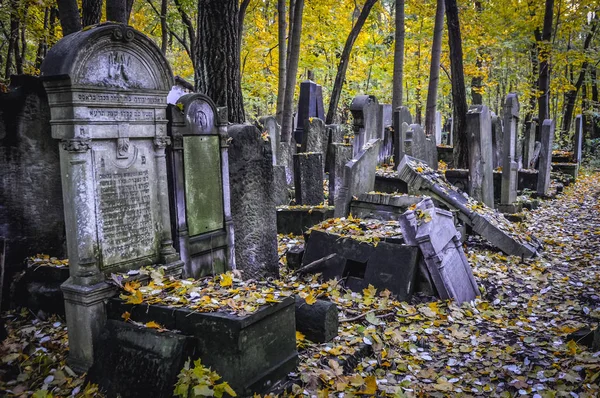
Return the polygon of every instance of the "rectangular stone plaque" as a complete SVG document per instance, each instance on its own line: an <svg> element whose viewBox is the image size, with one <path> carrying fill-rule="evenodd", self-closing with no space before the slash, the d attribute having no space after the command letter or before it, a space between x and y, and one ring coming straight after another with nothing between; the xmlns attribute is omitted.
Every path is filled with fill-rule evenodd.
<svg viewBox="0 0 600 398"><path fill-rule="evenodd" d="M158 208L156 175L152 142L141 140L131 140L117 149L114 141L100 141L94 144L93 153L96 187L96 196L97 230L102 257L103 270L138 259L156 255L159 243L157 225L155 217Z"/></svg>
<svg viewBox="0 0 600 398"><path fill-rule="evenodd" d="M183 140L186 207L187 211L187 222L190 236L194 236L223 228L223 202L221 172L221 164L219 142L219 136L186 136Z"/></svg>

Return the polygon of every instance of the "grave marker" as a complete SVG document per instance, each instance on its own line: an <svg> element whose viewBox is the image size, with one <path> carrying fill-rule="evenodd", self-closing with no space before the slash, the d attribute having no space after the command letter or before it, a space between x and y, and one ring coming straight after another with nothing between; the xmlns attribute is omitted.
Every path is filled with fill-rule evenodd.
<svg viewBox="0 0 600 398"><path fill-rule="evenodd" d="M541 196L547 196L550 183L550 177L552 157L552 149L555 127L554 120L547 119L542 123L541 136L541 146L539 166L539 172L537 186L537 194Z"/></svg>
<svg viewBox="0 0 600 398"><path fill-rule="evenodd" d="M334 205L337 202L339 193L343 185L345 165L352 159L353 149L352 144L332 143L330 146L332 155L331 162L331 167L329 173L329 196L328 201L330 205Z"/></svg>
<svg viewBox="0 0 600 398"><path fill-rule="evenodd" d="M518 166L516 162L515 155L517 139L517 128L519 117L519 102L516 94L508 94L506 98L503 111L504 115L503 159L501 201L501 205L510 205L516 200L517 192L517 176Z"/></svg>
<svg viewBox="0 0 600 398"><path fill-rule="evenodd" d="M324 120L325 117L323 113L322 91L321 87L311 80L307 80L300 83L300 89L297 112L295 117L296 123L294 133L294 138L297 143L303 143L304 122L310 118L316 117Z"/></svg>
<svg viewBox="0 0 600 398"><path fill-rule="evenodd" d="M403 124L406 123L408 127L408 125L412 124L412 118L409 111L407 107L402 106L393 112L393 126L394 132L393 141L394 153L393 152L395 167L396 170L401 160L405 153L405 143L406 137L403 130Z"/></svg>
<svg viewBox="0 0 600 398"><path fill-rule="evenodd" d="M323 160L322 153L310 152L305 152L294 155L295 196L297 205L318 205L323 204L324 200L323 181Z"/></svg>
<svg viewBox="0 0 600 398"><path fill-rule="evenodd" d="M233 227L230 207L227 138L227 108L217 109L212 100L203 94L187 94L179 98L175 106L169 106L170 134L173 144L168 154L171 207L175 246L185 263L183 276L196 278L210 274L216 274L235 267L235 256L233 248Z"/></svg>
<svg viewBox="0 0 600 398"><path fill-rule="evenodd" d="M163 264L168 274L180 274L183 263L174 249L171 234L165 150L170 141L166 134L166 97L173 84L173 77L167 61L153 41L130 27L121 24L105 23L65 37L50 49L40 69L52 112L52 137L62 142L60 152L70 277L62 286L69 334L69 364L77 371L86 371L93 362L94 343L105 320L104 300L114 294L113 288L105 282L105 273L124 271L147 265Z"/></svg>
<svg viewBox="0 0 600 398"><path fill-rule="evenodd" d="M281 128L277 121L276 117L270 116L266 116L259 119L260 124L265 132L267 132L270 139L271 146L273 157L273 165L278 165L281 154L280 152L281 150L280 146L281 142Z"/></svg>
<svg viewBox="0 0 600 398"><path fill-rule="evenodd" d="M523 151L523 167L527 169L531 169L535 168L532 161L534 156L535 146L535 138L537 126L537 120L533 120L526 123L525 135L523 143L524 146Z"/></svg>
<svg viewBox="0 0 600 398"><path fill-rule="evenodd" d="M442 141L442 117L440 112L436 110L435 117L435 122L434 126L435 132L435 141L436 145L441 145Z"/></svg>
<svg viewBox="0 0 600 398"><path fill-rule="evenodd" d="M493 166L494 169L501 168L503 164L503 134L502 121L500 117L491 112L492 126L493 159L494 157Z"/></svg>
<svg viewBox="0 0 600 398"><path fill-rule="evenodd" d="M574 149L573 153L574 157L574 162L579 165L581 163L582 157L583 132L583 118L581 114L580 114L575 117L575 122L574 145Z"/></svg>
<svg viewBox="0 0 600 398"><path fill-rule="evenodd" d="M350 110L353 117L353 129L355 133L354 146L354 158L370 140L379 138L379 135L377 131L378 126L377 117L379 109L379 105L376 97L371 95L357 95L353 100L350 106Z"/></svg>
<svg viewBox="0 0 600 398"><path fill-rule="evenodd" d="M493 166L491 118L488 107L483 105L477 105L472 107L467 114L467 135L469 144L469 169L470 185L469 194L476 200L486 204L490 208L494 207Z"/></svg>

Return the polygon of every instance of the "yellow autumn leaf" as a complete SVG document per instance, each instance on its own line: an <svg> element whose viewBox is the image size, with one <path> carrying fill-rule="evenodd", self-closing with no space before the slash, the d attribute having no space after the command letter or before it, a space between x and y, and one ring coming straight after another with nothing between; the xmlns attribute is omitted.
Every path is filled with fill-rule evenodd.
<svg viewBox="0 0 600 398"><path fill-rule="evenodd" d="M142 293L138 290L137 290L130 295L120 295L120 298L124 300L126 304L140 304L143 302L143 298Z"/></svg>
<svg viewBox="0 0 600 398"><path fill-rule="evenodd" d="M315 296L311 293L305 299L306 303L309 305L313 305L317 300Z"/></svg>
<svg viewBox="0 0 600 398"><path fill-rule="evenodd" d="M153 321L151 321L147 323L144 325L148 328L155 329L162 329L162 326L159 324Z"/></svg>
<svg viewBox="0 0 600 398"><path fill-rule="evenodd" d="M369 376L365 378L365 384L357 394L366 395L375 395L377 391L377 384L375 376Z"/></svg>
<svg viewBox="0 0 600 398"><path fill-rule="evenodd" d="M134 294L139 287L140 287L140 283L138 282L126 282L124 286L124 290L130 293Z"/></svg>
<svg viewBox="0 0 600 398"><path fill-rule="evenodd" d="M228 273L224 274L221 274L220 277L220 282L219 282L221 287L227 287L232 286L233 281L231 275Z"/></svg>
<svg viewBox="0 0 600 398"><path fill-rule="evenodd" d="M123 321L127 321L131 318L131 314L127 311L126 311L122 314L121 318L125 320Z"/></svg>
<svg viewBox="0 0 600 398"><path fill-rule="evenodd" d="M569 355L575 355L577 352L578 347L577 343L573 340L570 340L567 344L567 351Z"/></svg>
<svg viewBox="0 0 600 398"><path fill-rule="evenodd" d="M299 331L296 331L296 340L300 342L305 340L305 335Z"/></svg>

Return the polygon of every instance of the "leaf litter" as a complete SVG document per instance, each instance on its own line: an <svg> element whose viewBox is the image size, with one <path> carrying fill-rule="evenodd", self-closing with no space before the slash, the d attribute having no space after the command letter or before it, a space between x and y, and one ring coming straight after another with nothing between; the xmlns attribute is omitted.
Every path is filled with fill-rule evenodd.
<svg viewBox="0 0 600 398"><path fill-rule="evenodd" d="M296 338L301 360L297 371L291 374L291 387L281 395L292 396L456 396L594 397L600 394L600 355L567 336L584 327L595 327L600 319L600 201L600 174L583 175L561 195L531 212L525 212L525 219L520 226L543 242L545 251L539 257L528 260L502 255L481 238L471 236L464 247L481 291L481 297L462 305L433 298L414 297L411 302L399 302L387 291L379 291L371 286L359 293L346 290L339 281L321 281L317 275L298 276L286 268L284 254L289 248L303 244L302 237L279 235L281 274L280 280L243 281L237 272L195 281L174 280L155 270L142 270L150 282L143 286L133 275L115 275L113 279L123 288L122 298L127 301L191 307L196 311L222 311L242 315L296 293L310 302L319 298L330 300L338 305L341 320L338 335L333 341L322 344L311 343L298 331ZM65 363L68 342L64 322L56 318L40 322L24 312L9 314L8 324L10 335L1 347L0 388L15 396L30 396L45 391L55 396L100 396L96 386L84 386L82 377L74 375ZM349 232L375 244L370 234L375 224L361 225L361 221L349 219L327 224L338 234ZM159 324L148 322L147 327L160 328Z"/></svg>

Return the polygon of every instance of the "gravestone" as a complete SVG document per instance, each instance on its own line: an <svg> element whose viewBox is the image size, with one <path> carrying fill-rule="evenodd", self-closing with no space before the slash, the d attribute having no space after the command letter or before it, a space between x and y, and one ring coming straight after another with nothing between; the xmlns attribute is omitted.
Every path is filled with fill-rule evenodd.
<svg viewBox="0 0 600 398"><path fill-rule="evenodd" d="M355 217L362 219L375 219L385 221L394 220L396 221L400 219L402 214L422 200L422 196L416 196L404 194L393 194L377 192L360 194L357 198L352 200L350 207L350 213Z"/></svg>
<svg viewBox="0 0 600 398"><path fill-rule="evenodd" d="M323 120L325 119L322 95L322 87L309 79L300 83L300 90L298 104L298 111L295 118L297 124L296 124L294 132L294 138L297 143L302 143L303 141L304 124L307 119L315 117Z"/></svg>
<svg viewBox="0 0 600 398"><path fill-rule="evenodd" d="M409 194L416 194L427 195L442 203L450 209L458 212L457 214L461 221L468 225L478 234L485 238L493 245L508 255L522 256L528 258L535 255L540 246L536 238L516 227L502 215L484 205L480 204L451 184L438 172L434 171L421 161L405 155L397 173L399 178L408 185Z"/></svg>
<svg viewBox="0 0 600 398"><path fill-rule="evenodd" d="M377 117L379 113L379 105L376 97L371 95L357 95L353 100L350 106L350 110L353 117L353 129L355 134L354 145L354 156L355 158L365 145L373 139L378 139L379 135L377 130L378 126Z"/></svg>
<svg viewBox="0 0 600 398"><path fill-rule="evenodd" d="M479 290L463 250L460 235L455 228L454 219L451 212L435 208L430 197L419 202L414 210L407 211L400 220L403 236L406 243L410 245L419 246L431 278L441 299L453 299L460 303L473 300L479 295Z"/></svg>
<svg viewBox="0 0 600 398"><path fill-rule="evenodd" d="M396 170L401 160L405 153L405 143L406 137L403 130L403 125L405 122L407 126L412 124L412 118L409 111L407 107L402 106L393 112L393 124L394 134L393 138L394 154L393 152L395 168Z"/></svg>
<svg viewBox="0 0 600 398"><path fill-rule="evenodd" d="M327 152L325 166L325 172L330 172L332 165L333 148L331 144L336 143L344 143L344 132L340 125L333 124L331 125L326 125L326 134L328 142L327 148Z"/></svg>
<svg viewBox="0 0 600 398"><path fill-rule="evenodd" d="M347 162L344 168L343 185L336 194L335 211L335 217L344 217L348 215L350 204L352 197L365 192L371 192L374 188L377 162L381 140L372 140L363 147L358 156Z"/></svg>
<svg viewBox="0 0 600 398"><path fill-rule="evenodd" d="M184 262L184 277L197 277L225 272L225 269L235 269L235 256L233 248L233 227L230 206L228 161L227 108L218 109L210 98L201 94L186 94L178 99L177 104L168 108L170 124L169 134L173 143L168 153L169 176L172 229L174 233L174 244Z"/></svg>
<svg viewBox="0 0 600 398"><path fill-rule="evenodd" d="M294 155L295 196L297 205L318 205L323 204L324 200L323 181L323 170L322 161L323 163L322 153L309 152L305 152Z"/></svg>
<svg viewBox="0 0 600 398"><path fill-rule="evenodd" d="M281 156L280 152L281 136L281 128L277 121L275 117L271 116L267 116L259 118L259 122L263 130L263 134L265 131L268 135L270 140L273 158L273 165L278 165Z"/></svg>
<svg viewBox="0 0 600 398"><path fill-rule="evenodd" d="M552 158L552 146L553 144L555 127L554 120L545 119L542 125L541 134L541 146L539 166L539 172L537 184L537 194L540 196L547 196L550 183L550 177Z"/></svg>
<svg viewBox="0 0 600 398"><path fill-rule="evenodd" d="M379 113L377 118L378 126L377 130L380 134L379 137L382 141L379 157L379 164L388 163L393 155L393 146L392 123L392 106L389 104L379 104Z"/></svg>
<svg viewBox="0 0 600 398"><path fill-rule="evenodd" d="M431 166L430 162L430 158L428 148L427 138L423 129L421 125L417 124L411 124L409 129L411 133L406 135L413 138L411 140L407 139L406 146L407 152L411 153L412 157L419 159L425 162Z"/></svg>
<svg viewBox="0 0 600 398"><path fill-rule="evenodd" d="M438 167L438 155L437 146L435 142L435 137L431 136L426 136L426 159L428 164L436 171Z"/></svg>
<svg viewBox="0 0 600 398"><path fill-rule="evenodd" d="M332 155L331 160L331 165L329 173L329 196L328 201L330 205L334 205L337 202L339 193L343 185L345 165L352 159L353 151L352 144L336 143L332 143L330 146Z"/></svg>
<svg viewBox="0 0 600 398"><path fill-rule="evenodd" d="M235 235L235 251L236 267L241 270L243 278L250 278L259 279L263 277L278 276L277 234L276 211L273 196L273 169L270 143L262 139L260 131L253 125L233 125L228 128L230 140L228 149L231 206Z"/></svg>
<svg viewBox="0 0 600 398"><path fill-rule="evenodd" d="M440 112L436 110L435 117L435 122L434 126L435 132L435 141L436 145L441 145L442 143L442 117Z"/></svg>
<svg viewBox="0 0 600 398"><path fill-rule="evenodd" d="M6 247L4 289L0 288L7 299L13 274L22 270L23 261L27 257L42 253L61 258L66 258L66 242L60 168L59 147L56 141L51 137L50 110L47 97L40 79L35 77L24 76L12 76L10 85L6 93L0 93L0 237L6 238Z"/></svg>
<svg viewBox="0 0 600 398"><path fill-rule="evenodd" d="M535 138L537 127L537 120L533 120L526 123L525 136L523 142L523 168L529 169L533 169L535 165L532 162L534 156L535 146Z"/></svg>
<svg viewBox="0 0 600 398"><path fill-rule="evenodd" d="M323 173L327 159L328 145L329 141L328 132L324 123L320 118L309 118L305 123L303 137L303 141L301 147L301 152L305 152L322 153L322 161Z"/></svg>
<svg viewBox="0 0 600 398"><path fill-rule="evenodd" d="M69 334L69 364L76 371L86 371L93 362L94 344L105 319L104 300L114 294L114 288L105 281L105 274L136 269L142 266L162 264L169 275L180 275L183 264L173 246L170 219L165 149L171 140L167 136L166 97L174 82L168 63L155 43L141 33L125 25L106 23L64 37L50 49L41 67L41 73L48 96L52 117L52 137L60 141L60 156L70 277L62 286Z"/></svg>
<svg viewBox="0 0 600 398"><path fill-rule="evenodd" d="M290 191L288 187L285 166L273 165L273 186L274 202L276 206L287 205L290 203Z"/></svg>
<svg viewBox="0 0 600 398"><path fill-rule="evenodd" d="M583 133L583 118L581 114L580 114L575 117L575 130L574 137L573 152L574 162L581 165L582 155Z"/></svg>
<svg viewBox="0 0 600 398"><path fill-rule="evenodd" d="M498 116L491 112L492 126L492 132L493 154L493 166L494 170L502 167L503 163L503 134L502 119Z"/></svg>
<svg viewBox="0 0 600 398"><path fill-rule="evenodd" d="M297 147L296 143L292 137L291 142L280 142L280 157L278 160L278 165L285 167L286 181L289 186L293 185L294 181L293 164L293 157L296 153Z"/></svg>
<svg viewBox="0 0 600 398"><path fill-rule="evenodd" d="M493 208L494 204L493 169L493 154L491 117L488 107L483 105L477 105L472 107L467 114L467 124L466 128L469 145L469 172L470 186L469 193L471 197L480 202L485 203L488 207Z"/></svg>
<svg viewBox="0 0 600 398"><path fill-rule="evenodd" d="M503 111L504 115L503 159L501 201L501 205L510 205L516 200L517 192L517 178L518 166L516 160L517 127L519 118L519 102L516 94L508 94L506 98Z"/></svg>

